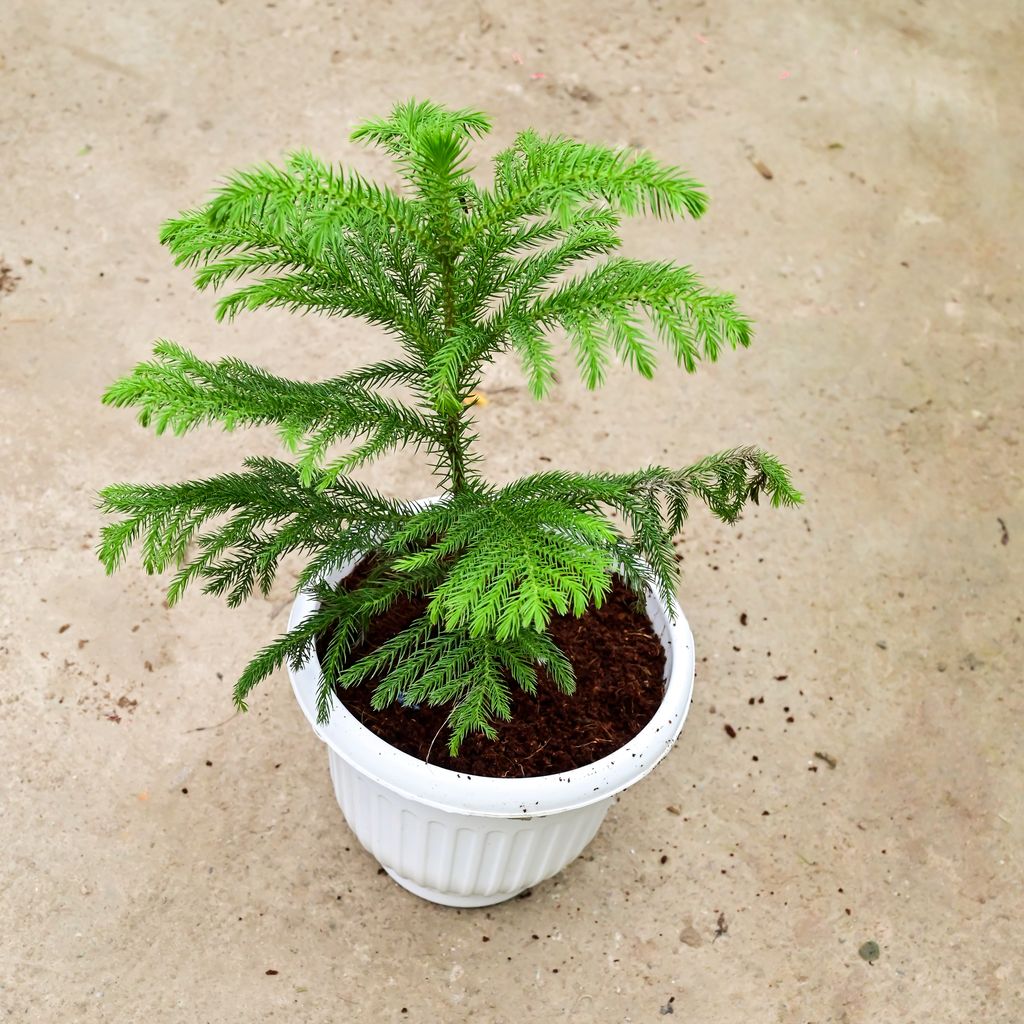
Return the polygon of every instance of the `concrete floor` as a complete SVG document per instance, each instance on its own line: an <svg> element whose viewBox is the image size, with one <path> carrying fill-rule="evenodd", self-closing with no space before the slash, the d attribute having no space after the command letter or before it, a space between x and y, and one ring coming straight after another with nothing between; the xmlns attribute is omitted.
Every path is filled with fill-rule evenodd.
<svg viewBox="0 0 1024 1024"><path fill-rule="evenodd" d="M1023 514L1021 464L1022 27L1013 0L799 3L466 3L10 2L2 17L0 112L5 129L0 394L5 420L0 528L0 747L3 751L0 1016L11 1021L586 1021L831 1022L1020 1022L1024 1017L1021 843L1024 839L1021 653ZM483 912L453 912L419 902L393 885L351 838L331 798L325 758L280 676L261 690L248 717L232 717L230 682L253 650L283 624L291 579L237 613L199 595L168 612L159 582L132 568L106 581L95 559L95 489L117 479L177 479L235 467L244 453L276 450L269 434L155 439L97 401L102 388L165 335L210 355L231 353L297 376L323 376L367 360L385 344L371 327L258 314L222 327L155 241L160 220L193 203L227 170L302 146L378 174L384 164L345 142L352 123L410 95L484 107L497 123L480 162L524 126L649 147L707 182L714 205L700 225L638 225L628 233L633 253L692 260L715 284L738 290L760 329L755 347L685 380L668 365L653 384L618 373L602 393L589 395L567 374L552 402L532 404L512 366L496 367L479 418L488 474L502 480L549 465L623 469L658 460L680 465L724 446L757 441L783 456L809 497L799 512L758 511L731 530L697 514L687 535L683 600L701 656L695 705L679 745L654 776L621 800L584 858L527 898ZM369 472L371 482L408 497L433 490L423 462L401 455ZM857 954L867 940L881 947L873 965Z"/></svg>

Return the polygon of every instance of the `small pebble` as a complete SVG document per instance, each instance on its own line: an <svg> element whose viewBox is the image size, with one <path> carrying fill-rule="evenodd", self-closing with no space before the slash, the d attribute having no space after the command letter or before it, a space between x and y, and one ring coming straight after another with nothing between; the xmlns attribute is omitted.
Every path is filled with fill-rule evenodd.
<svg viewBox="0 0 1024 1024"><path fill-rule="evenodd" d="M859 956L868 963L871 964L878 960L880 956L880 948L876 941L867 941L861 945L858 951Z"/></svg>

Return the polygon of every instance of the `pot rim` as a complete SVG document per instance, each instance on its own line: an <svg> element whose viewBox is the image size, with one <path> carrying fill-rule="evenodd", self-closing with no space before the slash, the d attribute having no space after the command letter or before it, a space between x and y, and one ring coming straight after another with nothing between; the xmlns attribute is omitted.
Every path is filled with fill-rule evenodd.
<svg viewBox="0 0 1024 1024"><path fill-rule="evenodd" d="M680 732L690 707L695 670L694 642L688 623L674 598L671 611L655 591L648 589L646 613L664 649L666 684L664 698L649 723L624 745L598 761L561 773L515 779L473 775L426 763L389 744L359 722L333 693L330 718L324 726L317 722L316 694L322 672L314 645L307 660L297 669L287 666L295 697L316 734L340 757L375 782L411 800L447 812L497 818L529 818L582 808L608 799L645 777L668 754ZM292 606L288 628L294 629L320 606L315 596L307 590L299 592ZM362 558L356 558L324 576L331 586L352 571Z"/></svg>

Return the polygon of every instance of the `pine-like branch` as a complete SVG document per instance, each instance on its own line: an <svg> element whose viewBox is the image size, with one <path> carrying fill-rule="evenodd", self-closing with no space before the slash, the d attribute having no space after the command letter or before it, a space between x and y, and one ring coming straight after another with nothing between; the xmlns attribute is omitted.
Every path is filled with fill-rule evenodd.
<svg viewBox="0 0 1024 1024"><path fill-rule="evenodd" d="M424 227L424 211L408 200L324 165L306 152L291 155L286 168L265 167L235 175L209 204L165 223L160 238L173 252L177 264L196 267L195 282L200 289L216 288L254 273L275 272L223 298L217 306L218 319L230 318L243 310L275 305L295 311L361 317L399 336L408 347L423 351L431 330L422 303L425 281L419 265L432 242Z"/></svg>
<svg viewBox="0 0 1024 1024"><path fill-rule="evenodd" d="M450 110L430 101L410 101L397 104L387 118L369 119L360 123L351 134L351 140L379 146L401 163L415 161L419 142L425 135L446 134L465 140L482 137L491 130L491 122L485 113L468 108Z"/></svg>
<svg viewBox="0 0 1024 1024"><path fill-rule="evenodd" d="M553 472L528 476L505 487L501 494L512 503L553 500L598 516L603 508L619 514L630 527L631 537L615 540L620 569L637 592L653 583L668 604L678 582L678 568L672 543L688 518L691 497L703 501L717 518L733 524L748 503L758 504L763 493L773 507L796 506L804 499L792 484L788 471L776 458L754 447L741 447L711 455L684 469L676 470L657 466L627 474L584 474ZM414 529L415 517L407 522L402 530Z"/></svg>
<svg viewBox="0 0 1024 1024"><path fill-rule="evenodd" d="M259 457L245 461L248 471L179 484L161 485L116 484L99 492L102 511L122 518L103 527L98 554L109 574L120 566L132 545L141 541L144 568L152 574L187 563L170 584L169 599L173 604L193 579L205 578L212 593L228 593L234 604L246 599L257 582L266 593L282 556L292 550L315 552L329 546L337 553L342 536L348 541L349 556L364 551L399 527L413 511L411 506L389 499L353 480L334 480L327 488L307 485L294 465ZM202 527L211 520L227 514L228 520L198 541L198 552L190 560L186 553Z"/></svg>
<svg viewBox="0 0 1024 1024"><path fill-rule="evenodd" d="M118 407L132 406L139 409L139 421L160 433L168 429L179 435L202 424L219 424L229 431L239 426L275 425L288 448L301 452L298 465L309 482L323 465L329 447L342 439L367 438L347 456L328 465L319 483L322 487L378 453L402 444L433 449L442 443L438 425L418 411L367 386L366 381L417 383L424 379L422 370L405 363L386 363L318 384L282 379L234 358L209 362L166 340L154 347L155 360L138 364L131 374L112 384L103 397L104 403Z"/></svg>
<svg viewBox="0 0 1024 1024"><path fill-rule="evenodd" d="M700 185L672 166L661 164L648 154L632 150L614 149L581 143L562 137L543 138L530 131L519 134L515 145L499 154L495 161L495 190L481 193L478 213L468 222L462 244L526 218L553 213L565 224L569 224L581 205L602 201L627 215L650 214L659 217L672 217L687 213L697 218L706 210L707 198Z"/></svg>
<svg viewBox="0 0 1024 1024"><path fill-rule="evenodd" d="M430 566L445 566L445 578L431 594L430 619L451 631L465 628L473 638L492 634L499 643L526 629L545 630L553 613L581 615L593 603L600 604L610 587L615 563L610 551L618 537L604 518L552 499L542 498L526 503L510 500L500 492L483 489L468 491L441 507L430 507L409 520L385 548L398 554L413 541L421 543L436 535L441 540L395 559L394 568L398 572L419 571Z"/></svg>
<svg viewBox="0 0 1024 1024"><path fill-rule="evenodd" d="M709 293L692 269L668 263L651 263L616 257L575 280L570 280L536 302L507 311L506 318L521 318L549 329L560 327L569 333L583 379L592 388L603 383L611 353L648 378L653 373L654 359L637 314L644 314L669 347L677 362L689 372L695 372L699 360L715 361L724 345L748 347L751 340L751 322L736 309L734 296Z"/></svg>

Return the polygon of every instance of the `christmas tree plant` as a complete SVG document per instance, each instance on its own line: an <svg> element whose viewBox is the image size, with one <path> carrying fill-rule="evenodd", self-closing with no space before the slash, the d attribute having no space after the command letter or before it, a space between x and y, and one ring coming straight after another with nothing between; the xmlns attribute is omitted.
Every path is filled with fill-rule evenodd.
<svg viewBox="0 0 1024 1024"><path fill-rule="evenodd" d="M751 327L730 296L710 292L690 267L615 256L623 216L701 216L707 201L701 185L647 154L524 132L495 158L493 185L484 189L469 175L468 146L491 127L482 113L411 101L357 128L352 137L390 153L404 182L401 194L300 152L284 163L234 174L208 203L164 224L161 238L179 264L194 268L197 289L233 288L217 304L218 320L263 307L362 318L382 328L396 346L394 356L316 383L283 379L234 358L207 362L168 340L103 395L109 405L136 407L141 424L180 434L202 425L275 425L292 459L252 457L241 471L173 485L116 484L101 491L101 508L116 519L104 527L98 555L111 573L138 541L147 572L176 569L167 596L172 605L193 581L237 607L256 590L269 591L284 555L300 551L307 561L296 586L317 590L319 610L256 654L235 685L234 701L243 710L253 688L287 660L297 666L308 658L319 634L330 635L317 702L322 722L330 716L334 690L372 684L375 708L395 700L449 706L449 748L453 756L470 730L495 737L497 721L509 718L513 688L535 693L541 664L546 684L573 691L573 670L546 630L553 614L581 616L604 598L619 573L637 594L654 587L669 604L678 572L672 544L695 498L728 523L763 493L776 507L801 501L782 464L755 447L724 451L682 469L653 466L625 474L550 471L496 486L481 476L473 447L473 398L484 367L501 351L517 354L534 398L544 398L555 381L554 341L566 337L587 387L600 385L613 358L649 378L655 369L655 337L689 373L725 348L750 344ZM430 456L447 498L426 508L383 495L350 475L361 466L408 444ZM427 599L426 612L410 626L361 659L349 659L372 621L402 596ZM322 582L326 572L373 551L372 569L357 587L332 589Z"/></svg>

